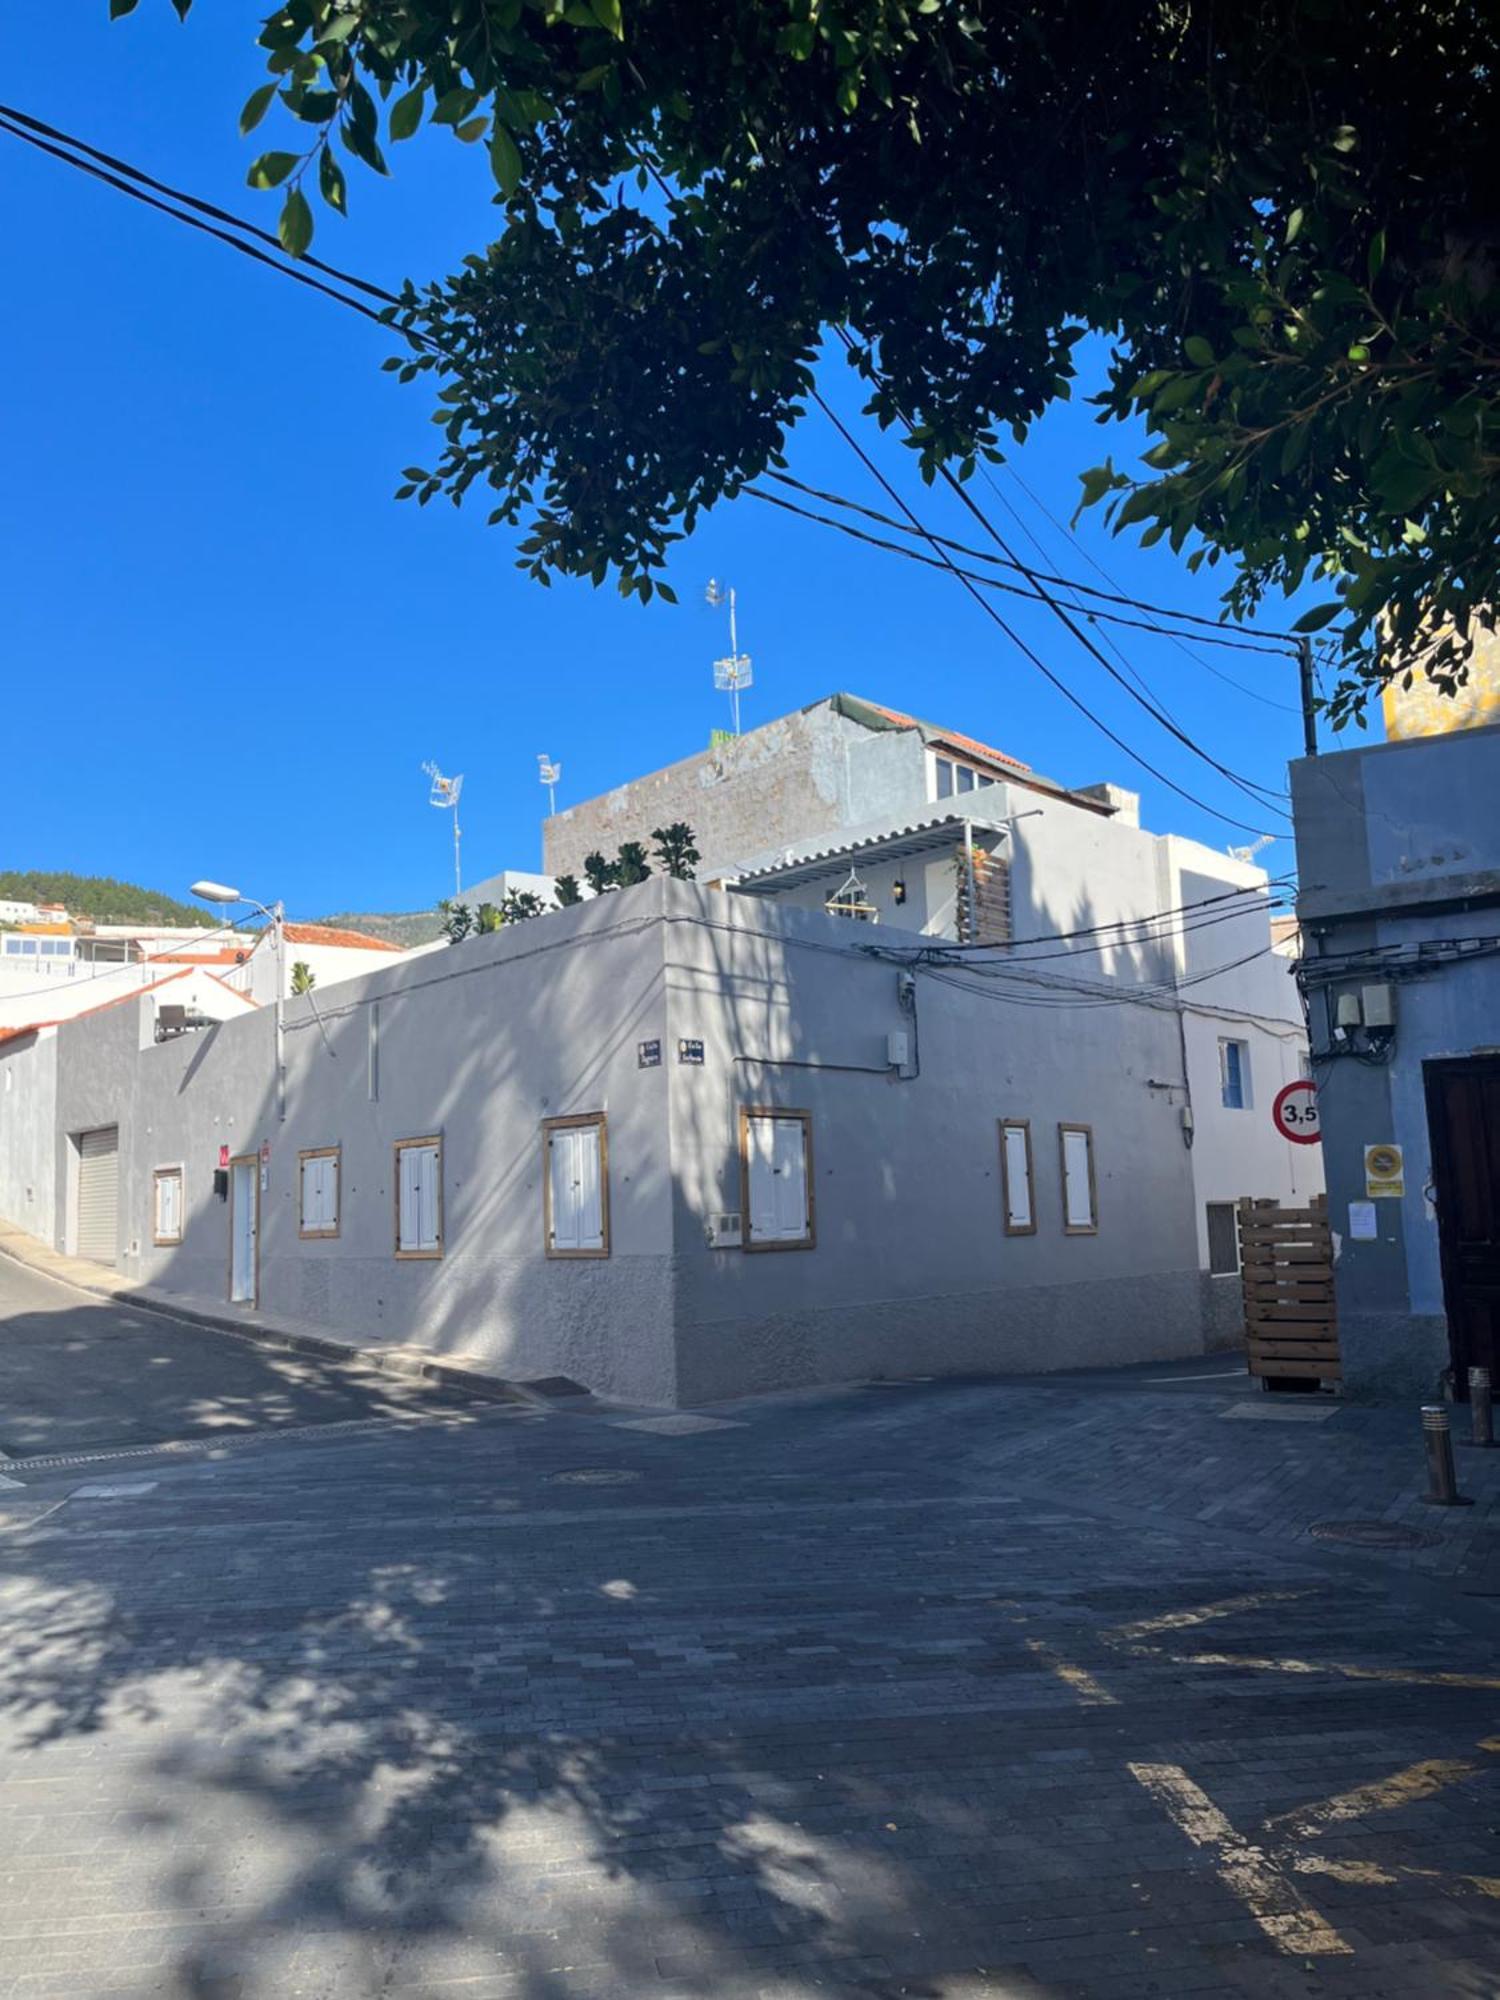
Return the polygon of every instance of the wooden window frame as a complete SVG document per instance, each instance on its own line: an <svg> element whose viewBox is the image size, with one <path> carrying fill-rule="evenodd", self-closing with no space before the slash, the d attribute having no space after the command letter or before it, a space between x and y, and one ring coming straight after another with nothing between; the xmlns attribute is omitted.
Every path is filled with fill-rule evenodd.
<svg viewBox="0 0 1500 2000"><path fill-rule="evenodd" d="M1012 1237L1035 1235L1038 1230L1035 1178L1031 1123L1029 1119L1001 1117L998 1122L1002 1194L1002 1216L1005 1236ZM1005 1136L1013 1129L1024 1133L1027 1196L1030 1221L1025 1224L1013 1224L1008 1150Z"/></svg>
<svg viewBox="0 0 1500 2000"><path fill-rule="evenodd" d="M394 1144L394 1255L398 1261L434 1261L443 1258L445 1246L445 1201L442 1134L430 1134L398 1140ZM401 1248L401 1155L407 1150L420 1147L436 1149L438 1177L436 1227L437 1239L433 1248L405 1249Z"/></svg>
<svg viewBox="0 0 1500 2000"><path fill-rule="evenodd" d="M182 1162L154 1168L152 1182L152 1247L175 1247L181 1245L185 1237L185 1170ZM179 1227L176 1236L165 1236L159 1230L159 1189L161 1181L174 1176L178 1182Z"/></svg>
<svg viewBox="0 0 1500 2000"><path fill-rule="evenodd" d="M558 1261L600 1260L611 1256L611 1239L607 1114L601 1111L548 1118L541 1122L543 1149L543 1201L544 1253L548 1259ZM552 1209L552 1136L556 1131L579 1129L593 1126L599 1133L600 1206L602 1243L600 1248L559 1249L553 1245Z"/></svg>
<svg viewBox="0 0 1500 2000"><path fill-rule="evenodd" d="M341 1143L328 1147L299 1150L297 1157L298 1236L300 1240L326 1240L338 1238L341 1232L342 1200ZM331 1157L334 1161L335 1223L331 1229L309 1229L303 1225L303 1170L306 1160Z"/></svg>
<svg viewBox="0 0 1500 2000"><path fill-rule="evenodd" d="M1099 1213L1094 1152L1094 1138L1092 1126L1086 1123L1060 1122L1058 1126L1059 1152L1063 1218L1063 1233L1067 1236L1092 1236L1099 1234ZM1066 1134L1082 1133L1087 1141L1088 1182L1091 1220L1087 1225L1070 1223L1068 1219Z"/></svg>
<svg viewBox="0 0 1500 2000"><path fill-rule="evenodd" d="M739 1123L739 1151L742 1249L746 1253L809 1251L816 1248L816 1212L812 1115L808 1110L764 1105L740 1106ZM805 1174L806 1237L796 1241L753 1241L751 1227L749 1144L750 1121L759 1118L799 1121L802 1125Z"/></svg>

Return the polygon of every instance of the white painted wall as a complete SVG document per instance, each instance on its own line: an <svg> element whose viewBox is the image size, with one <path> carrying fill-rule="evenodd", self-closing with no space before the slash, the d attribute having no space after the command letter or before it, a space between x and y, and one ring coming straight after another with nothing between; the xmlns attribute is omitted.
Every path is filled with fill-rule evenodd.
<svg viewBox="0 0 1500 2000"><path fill-rule="evenodd" d="M55 1247L55 1126L57 1059L56 1030L44 1029L35 1035L0 1045L0 1217Z"/></svg>

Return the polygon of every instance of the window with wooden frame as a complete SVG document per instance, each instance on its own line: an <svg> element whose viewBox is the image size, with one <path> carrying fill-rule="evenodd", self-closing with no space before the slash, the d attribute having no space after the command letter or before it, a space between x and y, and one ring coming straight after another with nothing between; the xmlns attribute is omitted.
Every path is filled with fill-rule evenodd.
<svg viewBox="0 0 1500 2000"><path fill-rule="evenodd" d="M182 1166L156 1168L153 1177L153 1244L159 1247L181 1244L184 1232L184 1179Z"/></svg>
<svg viewBox="0 0 1500 2000"><path fill-rule="evenodd" d="M743 1247L748 1251L810 1249L816 1246L810 1112L766 1107L742 1107L740 1117L741 1204L743 1215Z"/></svg>
<svg viewBox="0 0 1500 2000"><path fill-rule="evenodd" d="M1058 1128L1063 1195L1064 1235L1094 1235L1098 1229L1092 1127L1086 1124L1060 1123Z"/></svg>
<svg viewBox="0 0 1500 2000"><path fill-rule="evenodd" d="M605 1258L610 1253L607 1130L605 1114L593 1113L544 1120L542 1125L544 1156L544 1249L547 1257L560 1259Z"/></svg>
<svg viewBox="0 0 1500 2000"><path fill-rule="evenodd" d="M442 1140L438 1135L399 1141L395 1147L395 1254L398 1259L434 1259L443 1256Z"/></svg>
<svg viewBox="0 0 1500 2000"><path fill-rule="evenodd" d="M341 1148L334 1146L299 1151L299 1237L304 1238L337 1238L340 1228L340 1206Z"/></svg>
<svg viewBox="0 0 1500 2000"><path fill-rule="evenodd" d="M1036 1234L1035 1204L1030 1121L1022 1119L1002 1119L999 1124L1004 1233L1008 1236Z"/></svg>

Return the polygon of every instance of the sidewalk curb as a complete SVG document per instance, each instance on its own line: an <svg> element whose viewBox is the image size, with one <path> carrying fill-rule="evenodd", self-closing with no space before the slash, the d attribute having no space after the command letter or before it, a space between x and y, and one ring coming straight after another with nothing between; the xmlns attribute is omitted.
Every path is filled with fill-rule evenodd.
<svg viewBox="0 0 1500 2000"><path fill-rule="evenodd" d="M312 1358L360 1364L385 1374L422 1379L487 1399L545 1409L553 1407L549 1399L518 1382L426 1356L419 1351L361 1346L296 1331L270 1322L254 1323L161 1295L121 1280L88 1281L26 1254L24 1232L0 1232L0 1255L31 1273L97 1299ZM72 1263L48 1251L48 1259Z"/></svg>

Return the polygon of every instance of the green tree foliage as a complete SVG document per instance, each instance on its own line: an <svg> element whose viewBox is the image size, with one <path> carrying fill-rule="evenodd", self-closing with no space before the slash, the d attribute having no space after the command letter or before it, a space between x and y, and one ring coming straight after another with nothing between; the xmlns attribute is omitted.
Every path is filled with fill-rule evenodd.
<svg viewBox="0 0 1500 2000"><path fill-rule="evenodd" d="M546 904L534 892L511 890L506 893L501 906L503 922L508 925L533 919L546 913Z"/></svg>
<svg viewBox="0 0 1500 2000"><path fill-rule="evenodd" d="M618 863L608 861L601 852L596 850L585 856L584 865L585 881L596 896L618 886Z"/></svg>
<svg viewBox="0 0 1500 2000"><path fill-rule="evenodd" d="M562 874L555 879L556 908L561 909L576 906L584 900L581 886L573 874Z"/></svg>
<svg viewBox="0 0 1500 2000"><path fill-rule="evenodd" d="M474 913L468 904L444 898L437 906L442 920L442 930L451 946L461 942L473 932L475 925Z"/></svg>
<svg viewBox="0 0 1500 2000"><path fill-rule="evenodd" d="M294 962L291 968L291 991L293 995L304 995L312 992L316 984L316 975L306 961L299 960Z"/></svg>
<svg viewBox="0 0 1500 2000"><path fill-rule="evenodd" d="M10 870L0 872L0 900L62 903L71 914L106 923L133 923L181 926L213 927L217 919L201 905L189 904L114 878L78 875L70 872Z"/></svg>
<svg viewBox="0 0 1500 2000"><path fill-rule="evenodd" d="M583 575L649 600L673 539L780 458L829 327L841 332L881 424L906 424L924 476L952 463L965 477L1071 390L1077 342L1092 330L1110 343L1101 419L1143 416L1155 439L1142 481L1100 466L1085 478L1085 502L1114 501L1114 525L1233 566L1229 611L1249 613L1273 590L1327 578L1319 624L1339 619L1344 665L1334 712L1355 712L1381 675L1377 621L1400 647L1436 617L1458 628L1429 671L1461 669L1470 619L1500 598L1500 232L1490 194L1500 122L1500 10L1479 0L1411 0L1381 9L1321 0L1141 0L1008 8L972 0L319 0L287 0L261 28L270 77L243 110L247 131L278 101L283 141L251 166L251 184L281 191L283 243L306 248L312 179L337 211L347 196L333 148L385 173L385 145L434 124L486 156L504 226L448 280L406 288L393 320L412 344L388 365L437 387L441 448L398 489L422 502L490 488L491 521L522 528L520 562L536 576Z"/></svg>
<svg viewBox="0 0 1500 2000"><path fill-rule="evenodd" d="M692 828L686 822L675 822L652 831L651 838L656 844L652 851L668 876L675 879L693 880L696 865L701 858L699 851L696 847Z"/></svg>
<svg viewBox="0 0 1500 2000"><path fill-rule="evenodd" d="M505 920L501 908L485 900L475 908L471 935L487 935L497 931Z"/></svg>
<svg viewBox="0 0 1500 2000"><path fill-rule="evenodd" d="M616 884L621 887L635 886L649 878L651 871L645 848L641 843L632 841L621 844L614 867Z"/></svg>

